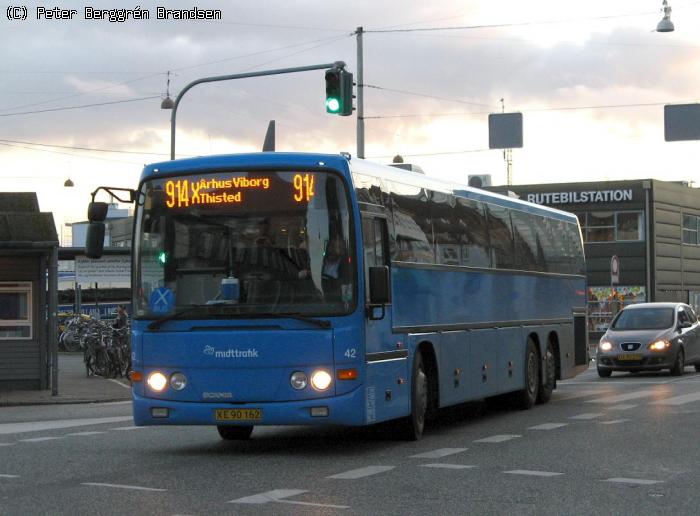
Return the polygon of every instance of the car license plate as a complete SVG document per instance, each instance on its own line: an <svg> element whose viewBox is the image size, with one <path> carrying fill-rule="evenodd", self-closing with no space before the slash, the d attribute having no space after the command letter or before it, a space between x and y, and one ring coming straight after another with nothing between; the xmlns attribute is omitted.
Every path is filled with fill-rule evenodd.
<svg viewBox="0 0 700 516"><path fill-rule="evenodd" d="M641 354L629 353L625 353L617 355L617 360L622 361L638 361L642 360L642 356Z"/></svg>
<svg viewBox="0 0 700 516"><path fill-rule="evenodd" d="M262 418L262 409L258 408L249 408L245 409L215 409L215 421L260 421Z"/></svg>

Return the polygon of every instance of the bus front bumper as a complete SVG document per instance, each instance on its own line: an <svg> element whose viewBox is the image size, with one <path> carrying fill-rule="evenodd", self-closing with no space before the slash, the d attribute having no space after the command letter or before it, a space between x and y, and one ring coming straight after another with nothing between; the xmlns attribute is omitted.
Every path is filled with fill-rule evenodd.
<svg viewBox="0 0 700 516"><path fill-rule="evenodd" d="M138 426L161 425L328 425L359 426L365 424L365 389L361 387L349 393L333 397L299 401L252 403L237 404L221 402L192 402L172 401L143 397L132 391L134 423Z"/></svg>

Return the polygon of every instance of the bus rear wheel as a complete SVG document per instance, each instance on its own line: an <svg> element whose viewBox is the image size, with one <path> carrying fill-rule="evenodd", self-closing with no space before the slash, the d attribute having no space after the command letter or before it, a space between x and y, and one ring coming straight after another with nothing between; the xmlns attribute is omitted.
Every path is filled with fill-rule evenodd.
<svg viewBox="0 0 700 516"><path fill-rule="evenodd" d="M540 382L539 366L540 361L536 346L532 339L528 338L527 342L525 360L525 388L514 393L512 400L515 407L522 410L530 409L536 402L538 398Z"/></svg>
<svg viewBox="0 0 700 516"><path fill-rule="evenodd" d="M550 400L552 393L556 386L556 373L555 356L551 342L548 342L546 347L545 356L542 363L543 367L541 373L541 384L540 382L537 398L537 403L541 404L546 403Z"/></svg>
<svg viewBox="0 0 700 516"><path fill-rule="evenodd" d="M421 352L417 352L413 364L411 388L411 414L407 417L400 420L397 423L399 433L403 439L411 441L418 441L422 436L424 429L428 404L428 394L429 384L424 365Z"/></svg>
<svg viewBox="0 0 700 516"><path fill-rule="evenodd" d="M253 425L243 426L239 426L217 425L217 429L219 434L222 439L227 440L245 440L249 439L252 433L253 429Z"/></svg>

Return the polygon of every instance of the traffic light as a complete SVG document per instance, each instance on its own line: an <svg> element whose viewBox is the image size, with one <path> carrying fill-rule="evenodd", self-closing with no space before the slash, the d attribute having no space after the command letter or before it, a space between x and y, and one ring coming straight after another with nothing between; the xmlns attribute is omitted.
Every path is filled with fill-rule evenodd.
<svg viewBox="0 0 700 516"><path fill-rule="evenodd" d="M343 116L351 115L353 108L352 104L353 94L353 74L341 68L335 67L327 70L325 74L326 96L326 112Z"/></svg>

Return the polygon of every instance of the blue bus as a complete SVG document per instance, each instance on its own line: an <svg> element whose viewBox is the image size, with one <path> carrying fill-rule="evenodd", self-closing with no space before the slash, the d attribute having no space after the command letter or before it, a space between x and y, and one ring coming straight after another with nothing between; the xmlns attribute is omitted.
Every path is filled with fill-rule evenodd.
<svg viewBox="0 0 700 516"><path fill-rule="evenodd" d="M574 376L587 368L586 280L581 232L574 215L412 172L340 155L272 152L195 158L146 165L137 190L128 191L136 206L133 242L132 309L133 414L136 425L214 425L223 439L248 439L255 425L366 425L393 420L399 434L412 441L421 437L426 421L442 407L502 395L522 409L548 401L558 380ZM89 208L88 254L99 257L104 205L94 199Z"/></svg>

